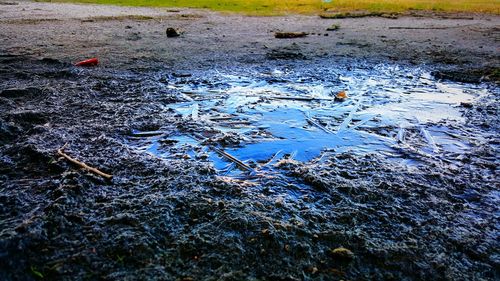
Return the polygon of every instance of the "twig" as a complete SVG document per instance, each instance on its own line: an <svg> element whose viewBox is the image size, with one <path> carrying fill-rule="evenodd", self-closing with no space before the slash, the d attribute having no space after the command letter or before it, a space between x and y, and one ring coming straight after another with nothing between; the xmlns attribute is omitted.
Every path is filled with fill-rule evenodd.
<svg viewBox="0 0 500 281"><path fill-rule="evenodd" d="M212 117L209 117L209 120L212 121L223 121L230 120L235 118L235 116L216 116Z"/></svg>
<svg viewBox="0 0 500 281"><path fill-rule="evenodd" d="M347 128L347 127L352 120L354 115L357 111L359 107L359 103L357 104L356 104L344 121L340 124L337 130L337 132L339 132Z"/></svg>
<svg viewBox="0 0 500 281"><path fill-rule="evenodd" d="M278 156L282 151L283 150L280 150L278 151L272 156L270 160L260 166L264 167L270 164L276 160Z"/></svg>
<svg viewBox="0 0 500 281"><path fill-rule="evenodd" d="M397 139L398 143L404 143L405 137L405 129L400 127L400 129L398 131L397 135Z"/></svg>
<svg viewBox="0 0 500 281"><path fill-rule="evenodd" d="M351 128L349 129L354 130L365 124L370 121L375 117L373 116L369 116L369 117L362 120L357 123Z"/></svg>
<svg viewBox="0 0 500 281"><path fill-rule="evenodd" d="M326 132L327 133L334 134L336 133L332 131L320 124L313 119L309 117L305 116L307 117L305 117L308 122L317 127Z"/></svg>
<svg viewBox="0 0 500 281"><path fill-rule="evenodd" d="M379 141L383 141L391 144L392 145L396 144L396 142L398 142L391 138L379 135L380 134L366 132L361 130L357 130L356 132L361 135L363 135L369 137L378 139Z"/></svg>
<svg viewBox="0 0 500 281"><path fill-rule="evenodd" d="M456 134L454 134L450 132L444 131L444 133L451 137L464 141L469 141L466 137L460 136Z"/></svg>
<svg viewBox="0 0 500 281"><path fill-rule="evenodd" d="M235 120L233 121L229 121L218 123L221 125L228 126L245 125L251 125L253 122L246 120Z"/></svg>
<svg viewBox="0 0 500 281"><path fill-rule="evenodd" d="M462 20L474 20L474 17L464 16L451 16L444 15L440 16L441 19L445 19Z"/></svg>
<svg viewBox="0 0 500 281"><path fill-rule="evenodd" d="M213 150L222 156L229 160L233 162L239 167L250 172L254 172L253 168L252 168L240 160L228 153L223 150L218 148L214 146L209 146L209 148Z"/></svg>
<svg viewBox="0 0 500 281"><path fill-rule="evenodd" d="M409 27L393 26L394 27L389 27L389 29L401 29L418 30L441 30L453 28L454 27Z"/></svg>
<svg viewBox="0 0 500 281"><path fill-rule="evenodd" d="M240 160L228 153L223 150L212 145L207 145L208 147L209 148L225 158L231 161L236 164L239 168L247 171L253 173L254 171L255 170ZM202 142L207 139L197 133L191 133L192 137L196 140L200 142Z"/></svg>
<svg viewBox="0 0 500 281"><path fill-rule="evenodd" d="M143 132L134 132L130 134L132 137L143 138L158 136L164 135L165 133L165 131L145 131Z"/></svg>
<svg viewBox="0 0 500 281"><path fill-rule="evenodd" d="M276 32L275 34L275 38L296 38L305 37L309 34L305 32Z"/></svg>
<svg viewBox="0 0 500 281"><path fill-rule="evenodd" d="M112 179L113 176L109 174L107 174L95 168L91 167L86 164L75 159L64 153L63 150L66 146L66 143L64 146L57 150L58 155L62 156L63 157L70 162L87 170L103 177L109 180Z"/></svg>
<svg viewBox="0 0 500 281"><path fill-rule="evenodd" d="M434 139L430 134L425 128L421 127L420 130L420 132L421 134L432 148L433 150L433 152L438 152L439 150Z"/></svg>
<svg viewBox="0 0 500 281"><path fill-rule="evenodd" d="M275 99L292 100L306 101L323 100L334 101L334 99L328 98L309 97L293 96L270 96L269 98Z"/></svg>
<svg viewBox="0 0 500 281"><path fill-rule="evenodd" d="M191 116L193 120L198 120L199 118L199 107L198 103L194 103L192 107L192 109Z"/></svg>

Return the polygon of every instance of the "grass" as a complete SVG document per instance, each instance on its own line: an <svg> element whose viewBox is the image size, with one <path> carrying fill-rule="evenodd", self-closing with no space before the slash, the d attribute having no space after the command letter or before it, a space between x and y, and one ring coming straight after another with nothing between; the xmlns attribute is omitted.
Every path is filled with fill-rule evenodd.
<svg viewBox="0 0 500 281"><path fill-rule="evenodd" d="M343 12L361 10L371 12L382 12L387 13L402 12L410 10L424 10L444 12L462 12L485 13L500 14L500 0L355 0L333 0L329 3L326 3L321 0L72 0L39 0L39 1L62 2L92 3L131 6L174 7L206 8L218 11L242 13L252 15L259 15L264 16L288 14L316 14L326 11L338 11Z"/></svg>
<svg viewBox="0 0 500 281"><path fill-rule="evenodd" d="M364 10L372 12L402 12L410 10L421 10L445 12L464 12L500 14L500 0L449 0L445 1L441 0L371 0L358 0L354 1L346 0L333 0L334 4L328 4L326 8L331 8L337 11L341 11Z"/></svg>

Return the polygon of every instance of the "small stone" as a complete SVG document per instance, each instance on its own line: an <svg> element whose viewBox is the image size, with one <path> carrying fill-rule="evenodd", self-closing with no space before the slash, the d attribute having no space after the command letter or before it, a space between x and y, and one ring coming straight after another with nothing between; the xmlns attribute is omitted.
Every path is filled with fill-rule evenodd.
<svg viewBox="0 0 500 281"><path fill-rule="evenodd" d="M278 207L283 207L285 204L284 199L280 197L281 198L277 198L275 201L275 206Z"/></svg>
<svg viewBox="0 0 500 281"><path fill-rule="evenodd" d="M166 29L166 33L167 37L177 37L181 35L178 33L176 29L170 27Z"/></svg>
<svg viewBox="0 0 500 281"><path fill-rule="evenodd" d="M461 102L460 105L465 108L471 108L473 107L472 103L466 102Z"/></svg>
<svg viewBox="0 0 500 281"><path fill-rule="evenodd" d="M268 195L272 194L273 193L270 189L269 187L264 187L262 190L263 194Z"/></svg>
<svg viewBox="0 0 500 281"><path fill-rule="evenodd" d="M333 250L330 250L330 252L333 258L336 259L344 261L349 261L353 260L355 256L353 252L348 249L341 247L340 247Z"/></svg>
<svg viewBox="0 0 500 281"><path fill-rule="evenodd" d="M306 267L305 271L310 273L314 275L315 274L319 271L317 267L315 266L311 266L307 268Z"/></svg>
<svg viewBox="0 0 500 281"><path fill-rule="evenodd" d="M341 26L337 24L333 24L333 25L327 28L326 30L329 31L334 31L339 29L340 27Z"/></svg>

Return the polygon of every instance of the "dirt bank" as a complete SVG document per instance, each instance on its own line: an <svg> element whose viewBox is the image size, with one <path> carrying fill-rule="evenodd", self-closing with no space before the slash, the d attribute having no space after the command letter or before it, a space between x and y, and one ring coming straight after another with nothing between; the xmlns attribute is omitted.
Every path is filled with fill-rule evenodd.
<svg viewBox="0 0 500 281"><path fill-rule="evenodd" d="M494 280L499 277L498 108L498 16L468 15L466 20L436 17L368 18L333 20L302 16L264 18L224 15L200 10L131 8L24 2L0 8L0 280L97 280L442 280ZM55 153L65 144L65 153L114 176L109 181L72 165ZM92 56L100 57L100 67L77 68L72 63ZM275 31L308 32L306 38L274 39ZM182 36L167 39L166 27L175 27ZM335 101L336 92L348 89L347 101ZM244 162L241 166L223 154L228 153ZM333 23L341 25L337 31L326 31Z"/></svg>
<svg viewBox="0 0 500 281"><path fill-rule="evenodd" d="M343 19L323 19L313 16L265 17L247 17L235 15L224 15L198 10L132 8L22 2L18 5L2 5L1 22L2 49L10 54L21 54L53 58L71 62L93 55L99 55L106 66L138 65L145 61L147 66L153 61L161 62L161 66L171 69L203 69L226 66L245 66L249 64L269 63L268 58L281 54L286 58L302 57L311 60L323 60L334 61L345 58L356 58L380 61L402 61L416 64L437 63L448 66L498 67L498 16L468 15L421 17L401 17L397 20L378 17ZM308 37L291 40L274 40L274 31L308 32ZM184 32L183 37L168 41L164 36L167 27L175 27ZM340 25L340 30L327 32L327 28L334 24Z"/></svg>

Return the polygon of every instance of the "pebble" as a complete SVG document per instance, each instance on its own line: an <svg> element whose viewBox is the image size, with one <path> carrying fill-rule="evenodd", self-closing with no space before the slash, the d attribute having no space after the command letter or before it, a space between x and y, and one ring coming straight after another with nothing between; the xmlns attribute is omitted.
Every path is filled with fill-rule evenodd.
<svg viewBox="0 0 500 281"><path fill-rule="evenodd" d="M170 27L166 29L166 33L167 37L177 37L181 35L177 32L177 30L171 27Z"/></svg>
<svg viewBox="0 0 500 281"><path fill-rule="evenodd" d="M348 249L341 247L329 251L334 259L342 260L345 261L349 261L353 260L355 256L353 252Z"/></svg>

